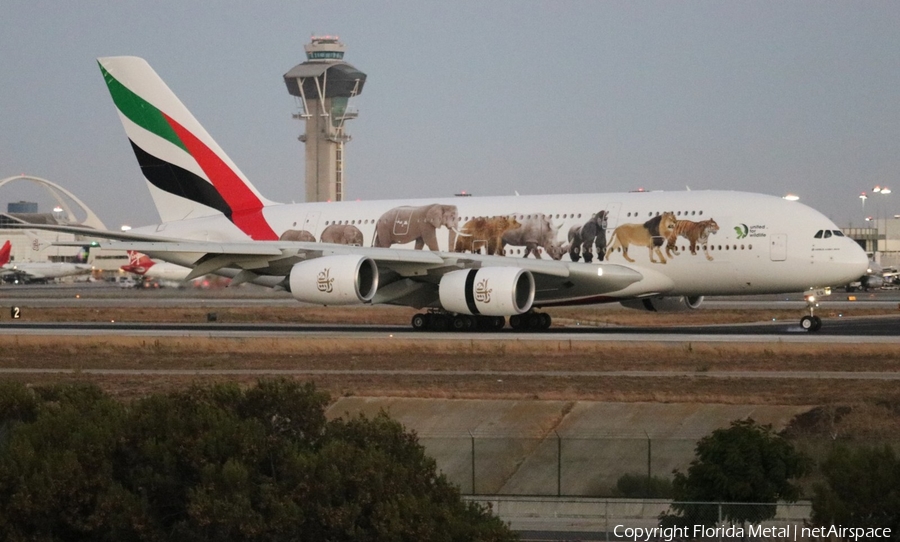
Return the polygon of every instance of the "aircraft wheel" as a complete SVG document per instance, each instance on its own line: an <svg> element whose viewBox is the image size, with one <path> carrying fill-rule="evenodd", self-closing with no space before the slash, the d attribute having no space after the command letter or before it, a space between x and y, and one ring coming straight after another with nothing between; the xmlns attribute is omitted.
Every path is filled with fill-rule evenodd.
<svg viewBox="0 0 900 542"><path fill-rule="evenodd" d="M469 329L472 327L472 323L469 318L464 315L457 315L452 317L451 322L451 326L454 331L464 331Z"/></svg>
<svg viewBox="0 0 900 542"><path fill-rule="evenodd" d="M818 330L821 326L821 319L816 316L805 316L801 318L800 324L801 328L809 332L814 332Z"/></svg>
<svg viewBox="0 0 900 542"><path fill-rule="evenodd" d="M552 319L550 315L545 313L540 313L539 315L540 319L540 323L538 329L545 330L549 329L552 323Z"/></svg>
<svg viewBox="0 0 900 542"><path fill-rule="evenodd" d="M431 318L431 323L430 327L435 331L446 331L450 324L449 319L446 315L440 314L434 314Z"/></svg>
<svg viewBox="0 0 900 542"><path fill-rule="evenodd" d="M522 315L517 314L513 315L509 318L509 323L513 330L521 330L523 327L524 319Z"/></svg>
<svg viewBox="0 0 900 542"><path fill-rule="evenodd" d="M473 328L478 331L491 331L496 329L496 317L482 316L475 316L473 322Z"/></svg>
<svg viewBox="0 0 900 542"><path fill-rule="evenodd" d="M506 319L502 316L497 316L492 318L492 329L497 331L501 330L505 327L506 323Z"/></svg>
<svg viewBox="0 0 900 542"><path fill-rule="evenodd" d="M414 330L418 331L422 331L426 329L428 322L425 314L417 314L412 317L411 324Z"/></svg>

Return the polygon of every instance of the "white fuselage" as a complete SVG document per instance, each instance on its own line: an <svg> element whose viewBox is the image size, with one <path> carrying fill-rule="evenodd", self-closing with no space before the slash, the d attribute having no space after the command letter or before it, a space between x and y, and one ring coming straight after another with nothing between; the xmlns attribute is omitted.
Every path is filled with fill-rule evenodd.
<svg viewBox="0 0 900 542"><path fill-rule="evenodd" d="M17 263L12 263L2 266L2 274L13 274L22 277L28 281L42 281L71 276L83 275L91 273L91 266L86 264L81 264L50 262L21 262Z"/></svg>
<svg viewBox="0 0 900 542"><path fill-rule="evenodd" d="M395 218L413 209L433 205L455 207L458 218L456 226L464 237L472 235L465 226L476 217L514 217L520 226L540 220L543 225L536 237L540 258L550 261L553 252L564 262L570 262L570 230L577 229L600 211L607 211L606 246L614 248L602 262L630 267L659 282L662 295L736 295L801 291L811 288L846 284L864 274L868 259L858 244L841 234L816 238L816 233L825 230L839 232L839 228L824 215L802 204L767 195L726 191L690 191L495 197L463 197L436 199L370 201L276 205L264 207L264 217L279 236L289 231L306 232L319 242L329 225L351 226L361 234L362 246L386 246L389 240L376 240L379 228L387 227L400 238L406 227L415 228L421 225ZM676 237L675 251L667 254L668 241L655 236L665 263L650 246L631 243L627 253L633 262L627 261L621 248L615 248L616 229L624 224L639 229L647 220L670 211L677 220L699 224L712 218L719 228L707 234L706 242L698 242L693 255L688 237ZM212 216L135 230L162 236L211 241L247 241L247 236L222 216ZM458 237L445 222L429 226L441 252L454 252L451 240ZM615 298L592 299L582 291L567 297L545 297L546 304L609 301ZM528 251L527 245L504 244L503 253L512 265ZM189 267L193 262L176 254L157 255ZM390 243L391 248L415 249L416 241ZM489 241L475 240L484 252ZM593 263L600 261L595 253Z"/></svg>
<svg viewBox="0 0 900 542"><path fill-rule="evenodd" d="M165 281L180 282L185 280L192 269L167 262L157 262L148 269L142 274L145 278Z"/></svg>

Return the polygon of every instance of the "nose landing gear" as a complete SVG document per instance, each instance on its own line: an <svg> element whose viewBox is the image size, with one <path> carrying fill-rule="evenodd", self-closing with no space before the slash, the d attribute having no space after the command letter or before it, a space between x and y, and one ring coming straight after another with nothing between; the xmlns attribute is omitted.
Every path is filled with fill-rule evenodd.
<svg viewBox="0 0 900 542"><path fill-rule="evenodd" d="M808 315L802 317L800 321L801 328L809 332L815 332L819 331L822 325L822 319L814 314L815 308L818 307L818 297L831 295L831 288L825 288L813 291L809 291L804 294L804 299L807 305Z"/></svg>
<svg viewBox="0 0 900 542"><path fill-rule="evenodd" d="M821 318L815 315L809 315L801 318L800 324L803 329L809 332L814 332L818 331L821 327L822 323Z"/></svg>

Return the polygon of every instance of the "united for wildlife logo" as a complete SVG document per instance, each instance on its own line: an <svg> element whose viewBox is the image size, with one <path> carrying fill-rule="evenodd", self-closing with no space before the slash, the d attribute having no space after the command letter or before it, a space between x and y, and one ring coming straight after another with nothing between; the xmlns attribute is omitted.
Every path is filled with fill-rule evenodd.
<svg viewBox="0 0 900 542"><path fill-rule="evenodd" d="M753 224L749 226L742 223L734 227L737 239L742 240L746 238L765 237L766 235L766 225L762 224Z"/></svg>
<svg viewBox="0 0 900 542"><path fill-rule="evenodd" d="M491 299L491 295L492 291L488 286L488 279L485 279L477 283L475 290L475 300L482 303L489 303Z"/></svg>
<svg viewBox="0 0 900 542"><path fill-rule="evenodd" d="M333 289L333 284L334 278L330 278L330 268L326 268L318 274L317 277L317 288L320 292L327 293L332 293Z"/></svg>

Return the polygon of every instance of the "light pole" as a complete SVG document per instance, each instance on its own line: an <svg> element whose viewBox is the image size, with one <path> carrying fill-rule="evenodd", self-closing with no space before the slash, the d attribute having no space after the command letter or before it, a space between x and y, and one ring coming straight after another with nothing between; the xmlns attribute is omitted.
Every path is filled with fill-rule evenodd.
<svg viewBox="0 0 900 542"><path fill-rule="evenodd" d="M878 252L880 244L879 242L881 234L880 232L881 228L881 223L884 222L885 236L885 249L887 240L886 238L887 230L886 218L883 212L882 198L877 198L876 203L876 241L875 252ZM890 188L877 185L872 190L873 194L878 194L882 196L886 196L892 193Z"/></svg>

